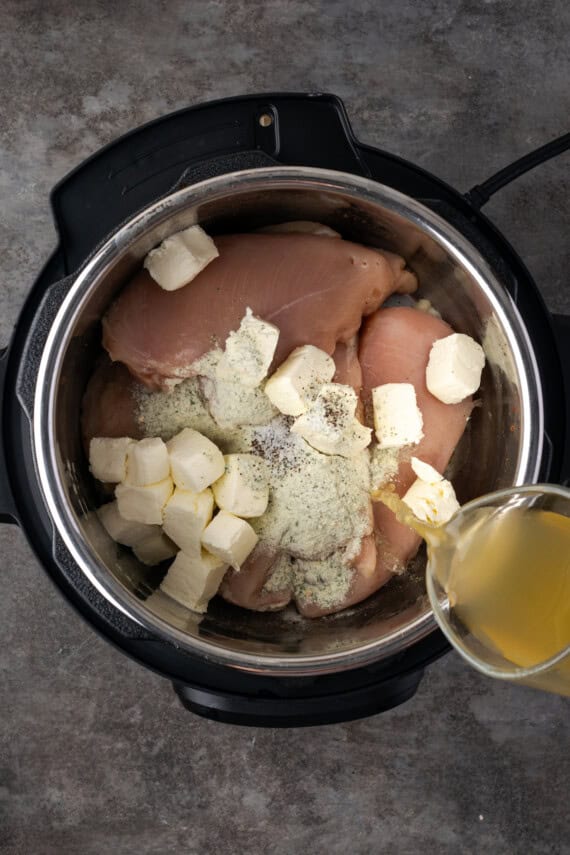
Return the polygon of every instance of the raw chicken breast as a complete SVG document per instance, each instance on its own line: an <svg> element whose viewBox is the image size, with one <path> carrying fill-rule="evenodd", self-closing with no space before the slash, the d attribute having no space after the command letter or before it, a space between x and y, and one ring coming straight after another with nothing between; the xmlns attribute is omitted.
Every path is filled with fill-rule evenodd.
<svg viewBox="0 0 570 855"><path fill-rule="evenodd" d="M227 601L250 610L261 611L277 610L283 608L290 602L292 595L291 587L286 584L282 590L266 590L264 587L269 579L278 558L278 553L262 544L258 544L239 570L228 569L219 591L220 595Z"/></svg>
<svg viewBox="0 0 570 855"><path fill-rule="evenodd" d="M249 609L265 611L281 608L293 598L300 613L307 617L318 617L338 611L340 606L323 607L303 597L301 591L294 595L293 586L284 585L283 589L269 590L265 587L280 559L280 555L258 545L239 572L229 570L220 589L220 594L228 601ZM379 588L390 574L386 573L384 578L378 578L377 568L375 535L371 534L363 538L360 553L353 559L354 581L344 603L343 608L360 601ZM333 354L336 367L334 382L351 385L359 395L362 384L362 374L358 357L358 338L355 334L347 343L338 342ZM358 415L361 419L363 410L360 406Z"/></svg>
<svg viewBox="0 0 570 855"><path fill-rule="evenodd" d="M412 382L424 420L424 438L411 452L443 472L464 429L472 407L471 399L456 405L445 405L433 397L425 387L425 371L432 342L453 332L447 324L423 312L406 308L378 308L391 293L415 291L417 283L401 258L344 241L306 235L247 234L216 238L220 256L191 283L177 292L165 292L144 271L135 276L105 316L103 342L112 359L126 364L101 365L92 377L85 396L82 423L85 440L94 435L139 437L142 430L135 417L136 378L152 389L162 389L193 373L191 363L217 345L222 346L230 330L236 329L248 306L259 316L279 326L280 338L272 368L281 363L295 346L311 343L333 355L336 367L334 381L349 384L361 395L358 417L371 423L370 389L386 382ZM219 591L227 601L252 610L278 610L294 598L299 612L310 618L338 612L369 597L406 565L418 548L420 538L400 523L383 504L374 504L375 532L363 538L359 554L353 559L353 580L343 601L325 609L308 600L283 578L281 589L267 582L279 578L280 554L259 544L239 572L229 570ZM401 496L416 478L408 462L401 463L393 483Z"/></svg>
<svg viewBox="0 0 570 855"><path fill-rule="evenodd" d="M118 363L110 363L107 357L95 370L88 383L82 404L81 422L83 443L88 456L89 440L94 437L122 437L126 436L136 439L142 438L144 434L135 417L135 400L133 395L136 384L126 367Z"/></svg>
<svg viewBox="0 0 570 855"><path fill-rule="evenodd" d="M336 369L333 382L341 384L351 385L359 396L360 395L362 384L362 372L359 360L358 351L358 336L354 335L348 342L339 342L336 347L332 355L335 363Z"/></svg>
<svg viewBox="0 0 570 855"><path fill-rule="evenodd" d="M228 570L219 592L222 597L233 604L252 610L259 611L277 610L283 608L293 599L299 612L306 617L312 618L334 613L364 599L381 586L391 574L387 573L385 578L378 583L376 570L377 564L374 534L363 538L360 553L353 561L354 577L350 590L341 607L337 605L326 607L320 606L303 596L302 589L295 593L293 583L284 582L282 586L271 585L271 577L279 569L280 554L269 550L264 545L258 545L239 571Z"/></svg>
<svg viewBox="0 0 570 855"><path fill-rule="evenodd" d="M425 370L433 342L450 334L453 330L441 320L412 308L390 308L379 310L365 321L360 339L359 358L362 381L362 401L366 412L371 414L371 388L389 382L409 382L415 386L417 401L424 417L424 438L410 452L443 472L464 430L472 408L471 398L453 406L444 404L429 394L425 384ZM365 599L374 593L391 578L394 572L401 572L416 552L421 540L413 531L398 522L392 511L379 502L374 505L375 535L363 539L361 551L354 563L354 576L349 590L343 601L331 608L323 609L314 604L297 599L297 608L305 617L316 617L340 611ZM393 481L398 495L402 496L417 477L407 461L401 463ZM342 350L334 354L338 369L346 379L349 352ZM354 371L354 356L350 354L350 364Z"/></svg>
<svg viewBox="0 0 570 855"><path fill-rule="evenodd" d="M341 602L327 608L305 599L300 594L296 599L297 610L305 617L312 618L320 617L338 612L362 601L380 588L392 575L378 558L374 533L363 538L360 553L352 563L354 573L348 593Z"/></svg>
<svg viewBox="0 0 570 855"><path fill-rule="evenodd" d="M471 397L455 405L444 404L428 392L425 382L425 371L431 348L435 341L452 333L452 328L444 322L430 315L411 308L383 308L365 322L361 337L359 353L363 377L363 398L365 407L369 412L371 389L381 384L393 382L407 382L413 384L424 422L424 436L418 445L411 447L411 454L430 464L443 473L464 431L473 406ZM418 549L421 540L412 530L398 522L392 511L378 502L374 507L376 538L378 549L377 578L394 569L401 570ZM403 496L416 477L408 461L401 463L393 483L399 496Z"/></svg>
<svg viewBox="0 0 570 855"><path fill-rule="evenodd" d="M124 363L134 376L151 388L165 388L170 381L192 376L192 363L218 343L222 347L229 331L237 329L247 307L256 315L275 324L281 332L273 366L280 364L296 346L310 343L332 354L338 342L348 342L360 327L362 317L374 312L390 294L413 292L417 286L416 279L399 256L364 247L347 241L302 234L242 234L216 237L216 242L220 255L187 286L173 292L164 291L145 270L135 275L103 319L103 343L112 360Z"/></svg>

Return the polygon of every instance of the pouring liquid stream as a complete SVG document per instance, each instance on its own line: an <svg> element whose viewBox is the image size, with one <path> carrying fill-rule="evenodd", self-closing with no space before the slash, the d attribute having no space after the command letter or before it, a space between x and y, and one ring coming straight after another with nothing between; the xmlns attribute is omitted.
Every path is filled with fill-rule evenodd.
<svg viewBox="0 0 570 855"><path fill-rule="evenodd" d="M451 619L474 637L483 649L495 653L514 666L532 668L554 657L570 645L570 517L552 511L509 504L460 510L446 525L436 526L418 519L394 491L383 489L373 494L373 500L383 502L394 512L398 520L416 531L427 543L429 569L444 599L443 609ZM563 678L570 694L570 659L562 663Z"/></svg>

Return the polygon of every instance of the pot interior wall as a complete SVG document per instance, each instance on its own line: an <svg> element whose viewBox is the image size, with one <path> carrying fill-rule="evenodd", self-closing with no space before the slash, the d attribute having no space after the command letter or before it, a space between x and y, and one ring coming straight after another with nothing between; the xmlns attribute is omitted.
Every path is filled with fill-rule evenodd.
<svg viewBox="0 0 570 855"><path fill-rule="evenodd" d="M250 230L259 226L294 219L316 220L334 227L346 238L401 253L420 279L419 297L426 297L456 330L468 333L485 345L487 361L477 407L448 469L461 503L485 492L515 483L520 465L521 410L520 379L512 354L513 340L473 276L444 247L417 225L370 199L356 200L335 190L254 189L229 188L227 194L180 211L138 235L129 247L119 252L115 263L99 280L70 337L59 382L56 412L56 435L62 472L71 505L97 559L120 584L143 602L148 612L188 635L230 650L287 657L349 651L362 644L395 637L405 644L407 630L430 613L423 581L425 555L422 549L407 573L394 579L367 601L336 616L310 621L301 619L293 608L277 613L251 613L215 599L204 617L190 612L157 590L165 569L144 567L127 550L112 543L91 511L102 501L89 474L80 439L79 414L83 390L100 350L100 317L128 277L139 267L143 256L165 236L198 221L212 234Z"/></svg>

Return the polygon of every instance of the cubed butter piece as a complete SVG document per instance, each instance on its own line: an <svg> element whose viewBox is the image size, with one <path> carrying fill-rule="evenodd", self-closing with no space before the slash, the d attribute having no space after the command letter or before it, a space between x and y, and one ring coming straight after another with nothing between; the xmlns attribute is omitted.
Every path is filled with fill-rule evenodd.
<svg viewBox="0 0 570 855"><path fill-rule="evenodd" d="M134 442L131 438L125 437L117 438L95 437L90 440L89 454L90 470L94 477L100 481L110 483L118 483L126 477L127 454L130 447Z"/></svg>
<svg viewBox="0 0 570 855"><path fill-rule="evenodd" d="M392 448L419 443L423 436L423 416L417 404L415 389L411 383L388 383L375 387L372 391L372 396L375 432L378 444L382 448Z"/></svg>
<svg viewBox="0 0 570 855"><path fill-rule="evenodd" d="M173 487L172 479L168 477L162 481L148 486L140 486L124 483L120 484L114 489L120 515L126 519L136 522L161 525L163 517L163 510L172 493Z"/></svg>
<svg viewBox="0 0 570 855"><path fill-rule="evenodd" d="M460 507L452 485L448 480L444 479L435 482L429 483L418 477L401 500L409 507L418 519L436 525L442 525L450 519Z"/></svg>
<svg viewBox="0 0 570 855"><path fill-rule="evenodd" d="M219 253L214 242L199 225L195 225L172 235L164 240L158 247L149 252L144 261L144 266L149 272L151 276L164 290L171 291L177 290L190 282L212 261L218 257Z"/></svg>
<svg viewBox="0 0 570 855"><path fill-rule="evenodd" d="M257 534L248 522L224 510L220 510L204 531L202 537L202 545L210 552L238 571L259 540Z"/></svg>
<svg viewBox="0 0 570 855"><path fill-rule="evenodd" d="M175 544L157 527L157 530L152 533L133 547L133 551L136 557L145 565L152 566L159 564L164 561L175 556L178 550Z"/></svg>
<svg viewBox="0 0 570 855"><path fill-rule="evenodd" d="M120 514L117 501L113 501L100 507L97 512L100 520L103 526L113 540L125 546L134 547L152 534L160 533L161 529L159 525L151 525L126 519Z"/></svg>
<svg viewBox="0 0 570 855"><path fill-rule="evenodd" d="M291 431L303 437L309 445L322 453L350 458L362 451L369 445L371 437L371 429L362 425L355 416L357 403L357 398L353 388L344 384L329 383L322 386L316 398L310 406L306 413L297 418L291 427Z"/></svg>
<svg viewBox="0 0 570 855"><path fill-rule="evenodd" d="M482 347L469 336L461 333L454 333L446 337L438 340L434 343L430 352L426 373L426 385L431 394L439 400L447 404L458 403L477 391L480 385L482 372L485 362L485 356Z"/></svg>
<svg viewBox="0 0 570 855"><path fill-rule="evenodd" d="M214 498L219 508L241 517L248 518L258 517L263 514L267 507L269 496L269 483L267 467L265 462L259 455L243 453L225 455L225 472L213 485Z"/></svg>
<svg viewBox="0 0 570 855"><path fill-rule="evenodd" d="M183 490L199 493L209 486L223 474L225 466L222 453L214 443L202 434L190 428L185 428L167 443L173 480L177 487Z"/></svg>
<svg viewBox="0 0 570 855"><path fill-rule="evenodd" d="M336 238L340 238L341 234L328 226L314 221L290 221L263 227L256 230L260 233L297 233Z"/></svg>
<svg viewBox="0 0 570 855"><path fill-rule="evenodd" d="M264 391L274 406L283 413L287 415L298 416L306 412L322 385L331 381L335 373L335 364L333 359L324 351L312 345L304 345L294 349L288 357L273 374L266 383Z"/></svg>
<svg viewBox="0 0 570 855"><path fill-rule="evenodd" d="M166 534L184 551L188 554L200 553L201 547L201 538L203 531L212 518L214 506L214 498L211 490L207 489L199 493L186 491L176 488L166 505L163 516L163 527Z"/></svg>
<svg viewBox="0 0 570 855"><path fill-rule="evenodd" d="M180 550L160 586L162 591L185 607L200 613L206 612L209 600L217 593L226 571L229 565L203 549L201 553L188 555Z"/></svg>
<svg viewBox="0 0 570 855"><path fill-rule="evenodd" d="M279 335L279 329L274 325L253 316L252 310L248 307L237 331L232 331L226 340L224 357L218 365L218 377L223 380L234 380L241 385L252 388L258 386L266 376L277 346Z"/></svg>
<svg viewBox="0 0 570 855"><path fill-rule="evenodd" d="M145 486L162 481L170 475L170 463L167 449L163 440L158 438L147 438L133 443L129 446L127 454L127 470L125 483L137 486Z"/></svg>

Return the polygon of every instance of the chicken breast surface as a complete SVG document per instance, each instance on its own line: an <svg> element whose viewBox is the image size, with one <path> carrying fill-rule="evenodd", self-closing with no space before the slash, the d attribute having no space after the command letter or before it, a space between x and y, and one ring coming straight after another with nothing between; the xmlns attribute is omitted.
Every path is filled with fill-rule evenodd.
<svg viewBox="0 0 570 855"><path fill-rule="evenodd" d="M426 387L425 374L430 351L434 342L452 333L452 328L443 321L412 308L382 308L365 322L360 339L359 353L363 379L362 397L365 410L370 413L372 388L387 383L409 382L414 386L418 406L422 412L424 436L418 445L411 447L410 454L430 464L439 472L443 473L464 431L473 406L471 396L458 404L444 404L433 396ZM412 530L397 521L395 515L384 504L376 503L374 509L376 536L378 551L379 573L390 567L402 568L416 552L421 540ZM403 496L416 478L408 460L401 463L393 483L399 496Z"/></svg>
<svg viewBox="0 0 570 855"><path fill-rule="evenodd" d="M217 345L222 346L229 332L237 328L248 306L257 316L278 326L280 335L273 365L279 365L296 346L311 343L332 355L338 342L348 342L360 327L362 317L371 314L394 292L406 293L415 290L418 282L400 257L345 241L310 235L290 234L243 234L217 237L216 242L220 255L187 286L172 292L164 291L144 269L128 283L103 320L103 344L112 360L125 364L134 376L151 388L165 388L170 381L192 376L192 362Z"/></svg>

